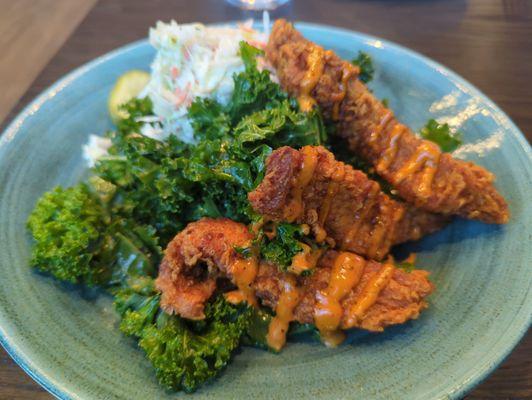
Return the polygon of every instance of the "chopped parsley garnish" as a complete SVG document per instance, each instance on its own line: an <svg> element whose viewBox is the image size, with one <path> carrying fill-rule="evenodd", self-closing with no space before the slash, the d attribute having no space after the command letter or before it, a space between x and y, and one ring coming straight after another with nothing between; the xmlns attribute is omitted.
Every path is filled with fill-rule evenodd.
<svg viewBox="0 0 532 400"><path fill-rule="evenodd" d="M442 124L438 123L435 119L430 119L424 127L420 130L421 135L424 139L429 140L435 143L440 147L443 152L451 152L455 150L462 144L461 135L459 132L451 134L449 125L446 123Z"/></svg>
<svg viewBox="0 0 532 400"><path fill-rule="evenodd" d="M372 80L374 75L375 70L373 64L371 57L366 53L362 51L359 51L357 57L352 60L352 64L357 65L360 69L359 79L366 84Z"/></svg>

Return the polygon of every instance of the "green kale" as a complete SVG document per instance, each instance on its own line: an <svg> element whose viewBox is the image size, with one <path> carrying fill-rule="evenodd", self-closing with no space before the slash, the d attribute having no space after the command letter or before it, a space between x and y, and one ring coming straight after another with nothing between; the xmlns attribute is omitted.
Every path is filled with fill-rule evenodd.
<svg viewBox="0 0 532 400"><path fill-rule="evenodd" d="M411 262L405 261L401 262L399 262L395 264L396 267L402 269L407 272L413 272L411 271L415 270L415 264Z"/></svg>
<svg viewBox="0 0 532 400"><path fill-rule="evenodd" d="M242 344L249 346L257 347L266 350L270 349L267 343L267 336L270 324L273 317L271 312L266 309L261 309L253 308L250 316L246 332L242 339Z"/></svg>
<svg viewBox="0 0 532 400"><path fill-rule="evenodd" d="M110 150L110 156L102 159L96 164L94 171L100 178L116 186L116 193L113 205L113 214L117 215L140 224L153 226L161 239L161 243L166 244L184 225L181 216L195 199L195 184L184 177L184 170L188 163L182 154L187 154L187 146L172 137L168 141L161 142L144 136L128 134L117 134L112 137L113 145Z"/></svg>
<svg viewBox="0 0 532 400"><path fill-rule="evenodd" d="M262 245L260 247L260 254L262 258L275 264L285 272L291 264L292 260L295 255L303 250L301 243L304 237L303 231L300 226L294 224L284 223L279 223L276 228L276 234L271 240L264 236Z"/></svg>
<svg viewBox="0 0 532 400"><path fill-rule="evenodd" d="M231 126L231 122L229 117L224 108L221 104L214 100L206 98L197 98L191 105L188 111L188 116L191 120L193 129L195 133L195 137L197 141L206 140L222 139L229 134Z"/></svg>
<svg viewBox="0 0 532 400"><path fill-rule="evenodd" d="M58 279L74 283L107 287L121 285L128 277L154 274L162 252L158 244L158 240L152 227L135 224L111 215L103 193L91 188L83 182L73 187L65 189L58 187L42 196L28 219L28 227L34 239L32 251L32 264L41 271L49 273Z"/></svg>
<svg viewBox="0 0 532 400"><path fill-rule="evenodd" d="M287 101L283 101L277 107L256 112L243 118L235 128L234 133L237 143L241 147L248 147L245 145L252 144L255 148L258 143L264 143L273 148L277 148L283 146L301 147L307 145L320 145L325 141L326 135L321 118L317 112L313 111L309 113L301 113L295 110L294 105Z"/></svg>
<svg viewBox="0 0 532 400"><path fill-rule="evenodd" d="M155 235L153 227L147 226L127 226L128 224L122 222L121 226L116 225L109 231L108 242L112 244L109 248L107 259L107 264L111 270L111 276L106 286L120 288L130 280L139 277L152 277L156 275L158 269L158 265L162 256L162 251L158 243L158 239Z"/></svg>
<svg viewBox="0 0 532 400"><path fill-rule="evenodd" d="M240 42L240 53L245 65L245 71L234 76L234 90L228 108L228 113L234 125L245 116L254 112L275 107L282 101L287 99L288 97L278 84L272 81L268 70L258 71L256 57L264 52L255 48L244 41Z"/></svg>
<svg viewBox="0 0 532 400"><path fill-rule="evenodd" d="M135 98L120 107L123 110L127 112L128 117L123 119L119 120L117 126L119 132L139 132L141 127L142 123L138 121L138 117L152 115L152 104L151 100L147 97L141 99Z"/></svg>
<svg viewBox="0 0 532 400"><path fill-rule="evenodd" d="M257 56L264 56L264 51L251 45L244 41L239 42L240 50L240 55L244 64L246 71L255 74L257 70Z"/></svg>
<svg viewBox="0 0 532 400"><path fill-rule="evenodd" d="M362 51L359 51L357 57L352 60L352 64L357 65L360 69L359 79L366 84L372 80L374 75L375 70L373 64L371 57L366 53Z"/></svg>
<svg viewBox="0 0 532 400"><path fill-rule="evenodd" d="M117 310L122 316L120 328L126 335L137 337L139 346L145 351L148 358L153 365L160 383L167 388L189 392L193 392L201 385L217 376L229 362L234 352L239 345L248 328L252 309L245 304L234 306L226 302L222 296L218 296L214 301L207 304L205 311L206 316L205 320L196 322L184 320L165 313L159 308L159 296L153 289L153 281L145 280L133 287L128 288L117 294L115 302Z"/></svg>
<svg viewBox="0 0 532 400"><path fill-rule="evenodd" d="M458 148L462 144L461 135L460 133L451 134L449 125L446 123L440 124L434 119L430 119L426 124L421 130L421 136L425 139L429 140L435 143L440 147L443 152L451 152Z"/></svg>
<svg viewBox="0 0 532 400"><path fill-rule="evenodd" d="M91 285L101 284L109 278L110 272L105 264L101 264L98 259L107 244L105 238L110 221L98 199L89 190L88 186L82 183L71 188L65 189L58 187L42 196L37 203L28 220L28 227L34 238L31 263L40 270L51 274L60 280Z"/></svg>

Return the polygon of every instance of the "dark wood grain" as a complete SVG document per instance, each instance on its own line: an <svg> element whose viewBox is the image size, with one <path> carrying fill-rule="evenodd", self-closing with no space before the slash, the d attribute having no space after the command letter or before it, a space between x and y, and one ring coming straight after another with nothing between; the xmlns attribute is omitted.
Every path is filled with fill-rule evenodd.
<svg viewBox="0 0 532 400"><path fill-rule="evenodd" d="M446 65L470 81L496 102L516 122L528 139L532 140L532 20L532 1L450 0L357 1L353 0L294 0L291 4L276 11L273 16L283 16L291 19L331 24L379 36L409 47ZM76 31L40 75L12 113L11 117L36 95L66 72L120 45L145 37L148 28L158 19L166 20L214 22L240 19L254 15L228 6L220 0L102 0L88 15ZM467 400L501 400L532 399L532 336L530 332L503 364L483 383L468 396ZM0 350L0 399L46 399L52 398L19 369L4 352Z"/></svg>

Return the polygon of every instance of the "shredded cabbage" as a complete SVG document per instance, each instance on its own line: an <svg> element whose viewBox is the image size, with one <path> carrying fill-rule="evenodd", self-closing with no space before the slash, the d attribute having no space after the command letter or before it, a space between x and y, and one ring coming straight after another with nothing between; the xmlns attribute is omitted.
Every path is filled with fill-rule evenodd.
<svg viewBox="0 0 532 400"><path fill-rule="evenodd" d="M251 21L241 24L236 27L210 27L200 24L178 24L174 21L164 23L159 21L154 28L150 29L150 42L158 52L151 66L151 78L141 96L148 96L152 100L154 113L160 120L154 124L146 124L140 133L152 138L162 140L172 133L182 140L189 143L194 141L193 131L188 116L188 108L196 97L211 98L224 105L228 103L234 88L233 75L244 70L244 65L239 53L239 43L243 40L257 47L263 47L267 38L264 34L251 28Z"/></svg>

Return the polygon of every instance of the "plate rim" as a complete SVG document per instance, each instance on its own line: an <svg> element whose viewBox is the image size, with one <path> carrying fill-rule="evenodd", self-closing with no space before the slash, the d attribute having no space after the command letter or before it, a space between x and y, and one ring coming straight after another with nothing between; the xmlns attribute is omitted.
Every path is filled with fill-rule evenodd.
<svg viewBox="0 0 532 400"><path fill-rule="evenodd" d="M521 130L506 113L478 88L453 70L434 60L416 51L384 38L341 27L298 20L295 24L298 28L317 31L321 34L331 33L356 37L362 42L373 47L379 42L379 48L405 53L409 56L422 62L446 77L454 83L458 83L463 91L474 97L480 97L489 108L498 124L504 126L523 152L529 164L532 165L532 148ZM130 51L149 43L148 39L144 38L119 47L95 58L81 65L64 75L42 91L21 110L6 126L0 136L0 150L10 142L19 132L26 119L39 111L42 105L76 80L99 65ZM489 359L453 386L449 386L449 391L443 394L452 398L458 398L462 397L487 378L508 356L524 336L532 324L532 313L527 320L526 315L522 321L514 319L497 343L505 340L502 347L498 344L496 354L492 353ZM70 400L79 397L74 393L70 393L63 387L54 383L54 379L34 365L31 357L19 346L14 345L0 322L0 343L17 365L42 387L55 397L62 400ZM233 25L236 21L212 23L204 25ZM525 305L530 291L530 285L525 298ZM513 325L514 329L510 331Z"/></svg>

